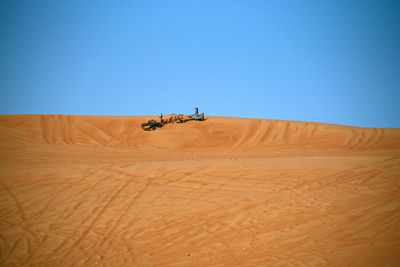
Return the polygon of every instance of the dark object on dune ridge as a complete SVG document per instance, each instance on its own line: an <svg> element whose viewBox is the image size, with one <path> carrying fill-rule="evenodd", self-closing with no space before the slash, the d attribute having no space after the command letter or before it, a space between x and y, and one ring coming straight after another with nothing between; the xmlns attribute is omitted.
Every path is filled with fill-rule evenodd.
<svg viewBox="0 0 400 267"><path fill-rule="evenodd" d="M204 113L199 114L198 112L198 108L195 108L195 113L191 115L173 115L166 120L163 119L163 115L161 113L160 117L160 121L150 120L146 123L142 123L141 126L143 130L148 131L153 131L164 126L165 124L172 123L182 123L193 120L199 121L203 121L205 120L204 115Z"/></svg>

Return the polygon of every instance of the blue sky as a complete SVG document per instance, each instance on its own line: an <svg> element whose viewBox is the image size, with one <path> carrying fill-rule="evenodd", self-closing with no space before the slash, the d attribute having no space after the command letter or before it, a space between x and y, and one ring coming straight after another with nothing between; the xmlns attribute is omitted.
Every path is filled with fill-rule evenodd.
<svg viewBox="0 0 400 267"><path fill-rule="evenodd" d="M210 0L108 1L58 1L46 0L29 1L1 0L0 5L0 114L65 114L88 115L156 115L160 113L192 113L194 106L209 115L311 121L370 127L400 127L400 1L343 0L327 1Z"/></svg>

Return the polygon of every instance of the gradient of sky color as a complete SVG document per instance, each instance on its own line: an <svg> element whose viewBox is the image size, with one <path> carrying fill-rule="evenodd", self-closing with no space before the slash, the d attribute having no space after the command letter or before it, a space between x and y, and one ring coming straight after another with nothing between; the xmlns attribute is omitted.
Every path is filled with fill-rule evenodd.
<svg viewBox="0 0 400 267"><path fill-rule="evenodd" d="M37 0L33 1L1 0L0 5L0 114L65 114L88 115L156 115L160 113L192 113L194 106L209 115L309 121L371 127L400 127L400 1L342 0L329 1L305 0L241 0L205 0L77 1Z"/></svg>

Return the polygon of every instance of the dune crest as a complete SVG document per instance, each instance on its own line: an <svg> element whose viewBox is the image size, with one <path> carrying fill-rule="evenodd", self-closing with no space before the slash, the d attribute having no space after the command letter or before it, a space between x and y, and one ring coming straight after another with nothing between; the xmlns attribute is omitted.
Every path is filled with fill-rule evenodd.
<svg viewBox="0 0 400 267"><path fill-rule="evenodd" d="M263 148L308 149L328 149L369 150L400 149L399 129L381 128L365 128L319 123L288 121L218 117L211 117L205 122L192 121L181 124L170 124L154 132L145 132L141 129L140 124L150 119L157 119L157 116L116 117L108 116L79 116L57 115L13 115L13 116L0 116L0 123L3 130L2 141L11 140L21 143L25 141L29 143L48 144L62 144L87 145L116 148L137 148L141 146L149 146L162 149L180 149L205 148L232 149Z"/></svg>
<svg viewBox="0 0 400 267"><path fill-rule="evenodd" d="M400 266L400 129L354 127L319 123L220 117L210 117L205 121L191 121L181 124L169 124L155 131L143 131L140 124L158 116L114 117L110 116L26 115L1 115L0 120L0 217L0 266L33 265L38 266L302 266Z"/></svg>

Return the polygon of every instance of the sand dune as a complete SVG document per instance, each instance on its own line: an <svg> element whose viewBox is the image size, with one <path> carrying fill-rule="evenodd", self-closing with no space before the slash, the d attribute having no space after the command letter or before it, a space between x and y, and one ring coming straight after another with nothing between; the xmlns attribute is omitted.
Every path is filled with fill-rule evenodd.
<svg viewBox="0 0 400 267"><path fill-rule="evenodd" d="M155 116L137 117L39 115L2 115L0 121L0 266L400 266L400 129L362 128L319 123L218 117L211 117L203 122L192 121L181 124L169 124L153 132L144 132L139 125Z"/></svg>

